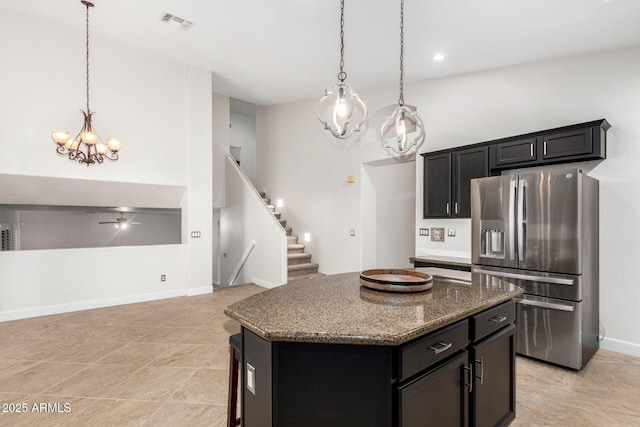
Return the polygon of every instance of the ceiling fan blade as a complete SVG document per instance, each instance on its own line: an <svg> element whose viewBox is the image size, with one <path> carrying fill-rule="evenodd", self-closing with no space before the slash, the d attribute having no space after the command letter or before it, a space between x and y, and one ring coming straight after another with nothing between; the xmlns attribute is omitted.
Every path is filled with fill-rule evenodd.
<svg viewBox="0 0 640 427"><path fill-rule="evenodd" d="M97 223L99 224L115 224L118 222L110 221L104 221L102 222Z"/></svg>

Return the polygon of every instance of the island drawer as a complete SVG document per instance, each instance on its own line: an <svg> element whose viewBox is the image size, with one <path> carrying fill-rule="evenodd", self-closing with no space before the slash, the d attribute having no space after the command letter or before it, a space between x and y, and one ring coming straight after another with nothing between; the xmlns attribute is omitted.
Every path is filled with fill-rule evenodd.
<svg viewBox="0 0 640 427"><path fill-rule="evenodd" d="M469 329L467 319L459 322L401 346L399 350L399 358L400 362L399 373L399 381L402 381L465 348L469 342Z"/></svg>
<svg viewBox="0 0 640 427"><path fill-rule="evenodd" d="M512 299L506 302L477 314L471 317L471 322L472 340L475 342L502 328L511 324L515 321L515 303Z"/></svg>

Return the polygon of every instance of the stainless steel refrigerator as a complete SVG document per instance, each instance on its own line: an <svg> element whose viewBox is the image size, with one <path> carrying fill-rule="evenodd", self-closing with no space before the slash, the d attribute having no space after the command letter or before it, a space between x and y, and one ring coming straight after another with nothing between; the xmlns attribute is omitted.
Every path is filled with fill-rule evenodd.
<svg viewBox="0 0 640 427"><path fill-rule="evenodd" d="M582 368L598 349L599 303L599 182L576 169L571 169L473 179L471 183L472 255L473 271L507 278L524 289L524 295L516 303L517 313L517 353L577 370Z"/></svg>

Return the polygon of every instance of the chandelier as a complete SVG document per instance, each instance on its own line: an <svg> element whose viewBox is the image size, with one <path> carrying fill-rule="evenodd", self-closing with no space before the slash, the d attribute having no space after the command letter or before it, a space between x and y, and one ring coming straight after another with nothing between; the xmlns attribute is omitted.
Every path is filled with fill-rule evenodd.
<svg viewBox="0 0 640 427"><path fill-rule="evenodd" d="M405 105L404 100L403 76L404 72L403 64L404 60L404 0L401 0L400 27L400 90L398 102L398 106L385 121L380 129L379 136L385 148L390 150L399 155L407 154L415 147L422 143L424 139L424 126L422 121L417 114L417 108Z"/></svg>
<svg viewBox="0 0 640 427"><path fill-rule="evenodd" d="M364 103L356 92L345 82L347 74L344 70L344 0L341 0L340 6L341 10L340 19L340 70L338 74L339 83L332 90L325 90L325 95L321 97L317 105L316 113L325 130L329 130L334 137L341 139L345 139L351 136L353 132L360 131L360 128L366 119L367 111ZM358 114L362 116L358 119L354 119L354 110L360 110Z"/></svg>
<svg viewBox="0 0 640 427"><path fill-rule="evenodd" d="M92 124L92 115L96 113L91 111L89 105L89 8L95 5L89 1L81 0L81 2L86 8L86 111L81 110L84 117L84 125L74 139L70 137L69 132L57 130L51 131L51 136L53 140L57 145L56 151L59 155L66 156L70 159L89 166L97 163L101 163L106 159L114 161L118 159L118 152L123 144L119 139L109 138L105 142L101 141Z"/></svg>

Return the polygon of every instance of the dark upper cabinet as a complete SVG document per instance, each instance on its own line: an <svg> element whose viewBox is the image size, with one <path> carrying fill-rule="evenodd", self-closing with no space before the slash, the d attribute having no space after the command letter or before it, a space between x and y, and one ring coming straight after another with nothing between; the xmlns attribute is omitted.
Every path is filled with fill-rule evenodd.
<svg viewBox="0 0 640 427"><path fill-rule="evenodd" d="M542 146L542 153L541 160L556 159L579 156L587 156L592 155L594 151L592 134L593 130L591 127L584 129L577 129L573 131L548 134L538 137L538 144Z"/></svg>
<svg viewBox="0 0 640 427"><path fill-rule="evenodd" d="M463 150L458 150L453 152L453 185L454 189L453 194L453 216L458 217L470 218L471 214L471 179L489 176L488 147L477 147Z"/></svg>
<svg viewBox="0 0 640 427"><path fill-rule="evenodd" d="M423 208L424 218L430 218L447 217L451 216L451 212L452 188L451 184L452 174L452 156L450 152L427 155L424 156L424 167Z"/></svg>
<svg viewBox="0 0 640 427"><path fill-rule="evenodd" d="M506 166L520 165L534 163L537 161L537 148L536 137L499 143L497 143L491 146L492 155L491 156L491 169L502 168Z"/></svg>
<svg viewBox="0 0 640 427"><path fill-rule="evenodd" d="M442 153L424 155L424 183L423 214L424 218L439 218L450 217L469 218L471 211L470 202L471 198L470 189L470 179L488 176L489 171L488 164L488 147L483 146L458 150L453 150Z"/></svg>
<svg viewBox="0 0 640 427"><path fill-rule="evenodd" d="M585 123L528 134L485 143L490 146L490 158L491 172L498 175L501 170L535 166L542 166L550 164L602 159L606 158L606 131L610 128L610 124L603 119L597 121Z"/></svg>

